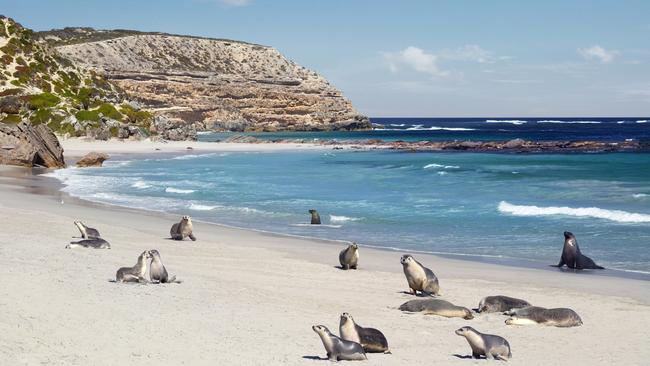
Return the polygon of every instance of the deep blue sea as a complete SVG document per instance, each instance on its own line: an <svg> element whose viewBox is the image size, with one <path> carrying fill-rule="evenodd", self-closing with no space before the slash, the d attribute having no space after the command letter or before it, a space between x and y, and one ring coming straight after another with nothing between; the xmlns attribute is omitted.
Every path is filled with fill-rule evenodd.
<svg viewBox="0 0 650 366"><path fill-rule="evenodd" d="M315 151L258 153L215 153L200 155L190 152L184 155L144 159L110 160L101 168L59 170L52 174L63 181L67 193L89 200L145 209L191 215L196 219L276 232L326 238L357 241L364 245L492 260L526 259L541 265L558 263L563 243L563 230L573 231L584 253L606 267L633 272L650 273L650 153L560 154L413 153L390 151L319 150ZM322 134L297 133L284 135L307 135L325 139L335 135L339 138L446 139L590 139L600 140L649 139L650 125L643 118L621 119L595 119L561 119L569 123L547 122L560 119L519 119L506 122L488 122L484 119L462 121L399 119L373 120L396 130ZM320 211L324 226L307 225L311 207ZM415 125L424 130L408 130Z"/></svg>
<svg viewBox="0 0 650 366"><path fill-rule="evenodd" d="M650 117L605 118L587 117L577 118L572 118L404 118L372 118L371 122L384 126L370 131L344 132L301 132L245 133L261 139L269 140L288 139L327 140L331 139L346 140L381 139L387 141L401 140L406 141L418 141L427 140L431 141L472 140L492 141L507 140L518 138L537 141L562 140L560 141L573 140L621 141L627 139L650 140ZM209 133L200 135L201 141L213 141L222 140L233 135L233 133Z"/></svg>

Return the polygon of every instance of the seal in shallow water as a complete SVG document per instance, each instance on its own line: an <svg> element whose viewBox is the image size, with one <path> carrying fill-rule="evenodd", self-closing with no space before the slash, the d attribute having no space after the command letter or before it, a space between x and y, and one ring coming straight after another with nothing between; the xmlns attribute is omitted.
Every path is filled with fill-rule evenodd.
<svg viewBox="0 0 650 366"><path fill-rule="evenodd" d="M513 309L527 307L532 305L524 300L519 299L506 296L496 295L498 296L488 296L480 300L477 310L480 313L503 312Z"/></svg>
<svg viewBox="0 0 650 366"><path fill-rule="evenodd" d="M471 327L466 326L454 331L457 335L465 337L469 344L472 350L472 358L480 358L480 356L484 356L488 359L497 359L505 361L512 357L510 346L507 340L497 335L484 334L477 331Z"/></svg>
<svg viewBox="0 0 650 366"><path fill-rule="evenodd" d="M566 308L557 308L549 309L533 306L512 310L505 313L506 315L510 315L510 318L506 319L505 323L509 325L520 325L539 324L560 327L570 327L583 325L583 323L580 317L574 310Z"/></svg>
<svg viewBox="0 0 650 366"><path fill-rule="evenodd" d="M460 317L467 320L474 318L470 310L464 307L455 305L447 301L440 299L434 299L430 298L428 299L419 299L411 300L403 304L399 308L399 310L409 312L421 312L428 315L436 315L446 317Z"/></svg>
<svg viewBox="0 0 650 366"><path fill-rule="evenodd" d="M352 341L361 344L365 352L372 353L390 353L387 340L382 332L373 328L365 328L358 325L354 320L351 315L347 313L343 313L340 317L340 325L339 329L341 338L348 341Z"/></svg>
<svg viewBox="0 0 650 366"><path fill-rule="evenodd" d="M74 221L75 226L77 227L80 232L83 239L87 239L98 238L100 237L100 234L97 229L92 228L88 227L80 221Z"/></svg>
<svg viewBox="0 0 650 366"><path fill-rule="evenodd" d="M311 328L319 335L327 353L327 356L330 361L335 362L341 360L366 360L367 358L361 344L354 342L342 339L330 332L328 328L322 325L316 325Z"/></svg>
<svg viewBox="0 0 650 366"><path fill-rule="evenodd" d="M339 261L341 266L343 270L353 269L357 269L359 257L358 246L356 243L351 243L347 248L340 252L339 257Z"/></svg>
<svg viewBox="0 0 650 366"><path fill-rule="evenodd" d="M193 225L190 216L182 216L181 222L173 224L170 230L170 235L173 240L184 240L184 238L189 237L192 241L196 241L196 237L193 234Z"/></svg>
<svg viewBox="0 0 650 366"><path fill-rule="evenodd" d="M412 294L417 295L417 290L428 295L440 295L438 279L434 273L429 269L425 267L414 259L411 255L406 254L402 256L400 261L403 266L403 270L410 288Z"/></svg>
<svg viewBox="0 0 650 366"><path fill-rule="evenodd" d="M561 267L565 265L569 268L576 269L604 269L604 267L599 266L590 258L582 254L579 247L576 239L573 233L566 231L564 233L565 239L561 259L557 266L557 267Z"/></svg>
<svg viewBox="0 0 650 366"><path fill-rule="evenodd" d="M152 256L149 251L144 251L138 258L136 265L132 267L123 267L119 269L116 274L116 282L138 282L143 283L150 282L145 278L149 264L150 259L151 261Z"/></svg>
<svg viewBox="0 0 650 366"><path fill-rule="evenodd" d="M319 225L321 224L321 220L319 215L317 211L315 209L311 209L308 211L311 215L311 224L315 225Z"/></svg>

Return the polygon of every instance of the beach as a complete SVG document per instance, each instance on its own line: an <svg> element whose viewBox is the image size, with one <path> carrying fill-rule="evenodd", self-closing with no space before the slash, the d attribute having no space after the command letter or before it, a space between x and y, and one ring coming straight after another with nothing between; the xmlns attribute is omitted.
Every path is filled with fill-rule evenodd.
<svg viewBox="0 0 650 366"><path fill-rule="evenodd" d="M361 246L359 271L338 270L338 255L345 243L260 232L200 222L193 223L197 242L168 240L169 229L179 216L85 202L58 192L58 182L19 168L2 168L0 187L0 242L0 274L3 278L0 329L0 360L11 365L51 364L60 365L168 364L314 365L326 363L323 345L310 326L322 323L338 335L339 314L348 311L361 326L378 328L386 335L392 354L368 354L368 365L475 364L479 361L461 358L472 354L466 340L454 334L455 329L468 325L484 333L500 335L509 341L513 355L510 363L520 365L612 364L645 365L650 355L646 339L650 325L650 281L498 265L415 254L417 260L433 270L440 280L443 299L474 309L482 297L493 295L513 296L543 307L567 307L576 310L585 324L579 327L505 326L503 314L483 314L469 320L403 313L396 308L414 297L404 292L409 290L398 258L404 253ZM112 283L117 268L134 265L139 254L148 249L158 249L170 274L183 281L179 284L135 285ZM192 145L196 153L209 150L199 143L187 142L156 146L139 143L62 141L69 161L92 150L114 154L177 153ZM65 245L78 234L72 220L81 220L98 229L111 244L111 250L65 249ZM275 148L275 144L225 146L220 144L209 144L211 151L247 150Z"/></svg>

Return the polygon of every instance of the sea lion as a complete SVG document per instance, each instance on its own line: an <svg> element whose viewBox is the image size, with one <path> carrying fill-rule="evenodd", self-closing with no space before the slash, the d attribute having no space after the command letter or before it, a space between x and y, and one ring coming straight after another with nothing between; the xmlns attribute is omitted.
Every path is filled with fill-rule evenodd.
<svg viewBox="0 0 650 366"><path fill-rule="evenodd" d="M497 335L483 334L470 327L466 326L454 331L457 335L465 337L469 344L472 350L472 358L480 358L480 356L484 356L488 359L497 359L505 361L512 357L510 346L507 340Z"/></svg>
<svg viewBox="0 0 650 366"><path fill-rule="evenodd" d="M472 311L464 307L455 305L447 301L439 299L414 299L416 300L411 300L403 304L399 307L399 310L409 312L421 312L428 315L437 315L445 317L460 317L467 320L473 319Z"/></svg>
<svg viewBox="0 0 650 366"><path fill-rule="evenodd" d="M138 258L136 265L132 267L123 267L119 269L116 274L116 282L137 282L144 283L149 282L145 277L149 266L149 262L152 257L151 253L148 251L144 251Z"/></svg>
<svg viewBox="0 0 650 366"><path fill-rule="evenodd" d="M511 297L498 295L499 296L488 296L480 300L477 310L477 312L481 313L504 312L513 309L527 307L532 305L526 301Z"/></svg>
<svg viewBox="0 0 650 366"><path fill-rule="evenodd" d="M343 270L353 269L357 269L359 257L358 246L356 243L351 243L347 248L340 252L339 257L339 261L341 266Z"/></svg>
<svg viewBox="0 0 650 366"><path fill-rule="evenodd" d="M412 294L417 295L417 290L424 294L431 295L440 295L439 284L437 277L431 270L425 267L414 259L411 255L406 254L401 257L401 264Z"/></svg>
<svg viewBox="0 0 650 366"><path fill-rule="evenodd" d="M160 254L157 250L149 250L150 255L152 256L152 260L150 266L149 272L150 274L150 278L153 283L172 283L176 282L179 283L181 282L176 280L176 276L173 276L170 278L166 269L162 262Z"/></svg>
<svg viewBox="0 0 650 366"><path fill-rule="evenodd" d="M319 225L321 224L321 220L319 215L317 211L315 209L311 209L308 211L311 215L311 224L315 225Z"/></svg>
<svg viewBox="0 0 650 366"><path fill-rule="evenodd" d="M81 247L85 248L104 249L111 249L110 244L105 240L101 238L95 238L91 239L85 239L83 240L70 242L66 247L66 249L72 249Z"/></svg>
<svg viewBox="0 0 650 366"><path fill-rule="evenodd" d="M100 237L100 234L97 229L92 228L88 227L80 221L74 221L75 226L77 227L80 232L83 239L87 239L98 238Z"/></svg>
<svg viewBox="0 0 650 366"><path fill-rule="evenodd" d="M364 351L370 353L390 353L387 340L383 333L376 329L372 328L365 328L357 325L351 315L347 313L343 313L340 317L340 335L342 339L358 343L362 345Z"/></svg>
<svg viewBox="0 0 650 366"><path fill-rule="evenodd" d="M565 265L569 268L574 269L606 269L603 267L598 265L590 258L582 254L579 247L576 239L573 233L566 231L564 233L565 239L561 259L557 266L557 267L561 267Z"/></svg>
<svg viewBox="0 0 650 366"><path fill-rule="evenodd" d="M335 362L341 360L368 360L362 346L358 343L342 339L330 332L328 328L322 325L316 325L311 328L319 335L327 353L327 356L330 361Z"/></svg>
<svg viewBox="0 0 650 366"><path fill-rule="evenodd" d="M181 222L173 224L170 231L171 238L174 240L184 240L185 237L189 237L192 241L196 241L196 237L193 234L193 225L190 216L182 216Z"/></svg>
<svg viewBox="0 0 650 366"><path fill-rule="evenodd" d="M539 324L560 327L570 327L583 325L583 323L580 317L574 310L566 308L557 308L549 309L533 306L511 310L505 313L506 315L510 315L510 318L506 319L505 323L509 325L520 325Z"/></svg>

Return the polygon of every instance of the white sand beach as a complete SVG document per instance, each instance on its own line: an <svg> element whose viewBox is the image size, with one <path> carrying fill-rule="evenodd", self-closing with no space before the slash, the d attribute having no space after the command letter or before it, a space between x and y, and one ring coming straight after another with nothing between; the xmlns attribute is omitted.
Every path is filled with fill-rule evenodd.
<svg viewBox="0 0 650 366"><path fill-rule="evenodd" d="M481 332L500 335L509 341L513 355L510 365L648 365L650 354L646 339L650 333L650 282L609 276L505 266L414 254L417 260L432 269L440 279L443 299L474 309L482 297L501 294L521 298L541 307L572 307L582 318L584 326L569 328L534 326L507 326L501 314L478 315L471 320L401 313L399 305L412 299L399 260L402 253L368 248L361 243L359 271L343 271L335 267L343 243L279 235L195 222L196 242L168 240L170 227L179 217L83 202L61 193L53 193L50 178L32 177L29 169L1 168L0 191L0 313L0 360L2 365L153 365L326 365L324 345L310 327L321 323L337 334L340 313L349 312L361 326L378 328L387 336L392 354L369 354L366 365L463 365L487 362L461 358L472 354L467 341L453 331L468 324ZM155 144L120 142L89 142L63 140L67 158L93 151L125 154L181 151L192 145L195 153L211 150L293 148L287 145L263 144L259 145L183 143ZM139 254L146 249L158 249L169 272L184 282L180 284L132 285L112 283L117 268L134 265ZM99 230L112 246L111 250L65 249L67 243L79 234L72 222L80 219Z"/></svg>

